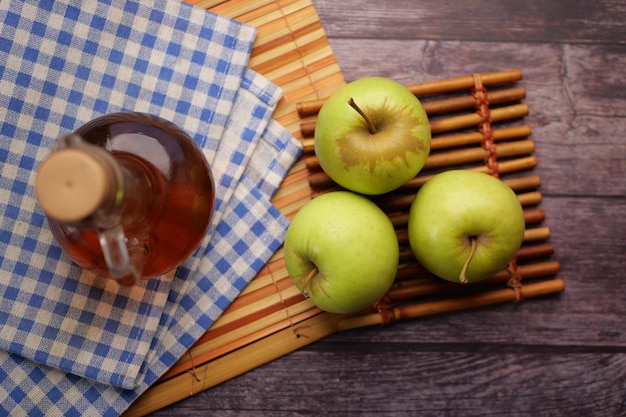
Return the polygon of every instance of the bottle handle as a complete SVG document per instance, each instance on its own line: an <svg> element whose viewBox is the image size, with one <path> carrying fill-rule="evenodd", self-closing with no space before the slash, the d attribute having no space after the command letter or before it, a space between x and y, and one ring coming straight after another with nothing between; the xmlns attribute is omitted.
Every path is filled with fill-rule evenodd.
<svg viewBox="0 0 626 417"><path fill-rule="evenodd" d="M117 281L120 285L129 286L136 284L141 275L145 258L145 251L140 247L128 247L122 226L119 224L113 227L105 229L99 229L98 234L101 247L110 276Z"/></svg>

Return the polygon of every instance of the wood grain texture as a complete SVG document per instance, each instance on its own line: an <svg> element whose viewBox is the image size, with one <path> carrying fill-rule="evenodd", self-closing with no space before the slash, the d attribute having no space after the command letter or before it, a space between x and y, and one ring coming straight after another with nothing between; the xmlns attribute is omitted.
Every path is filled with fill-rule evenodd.
<svg viewBox="0 0 626 417"><path fill-rule="evenodd" d="M541 1L465 1L399 0L384 2L313 0L341 70L347 81L370 75L388 76L406 84L480 72L522 68L529 114L522 122L531 126L539 163L532 173L541 176L542 207L548 225L567 290L556 296L338 333L208 390L195 393L193 375L188 375L190 398L155 412L154 416L381 416L577 416L626 417L626 137L626 83L623 78L626 65L626 4L622 1Z"/></svg>
<svg viewBox="0 0 626 417"><path fill-rule="evenodd" d="M502 346L497 350L488 350L481 346L434 346L424 349L424 345L387 344L375 350L362 344L323 344L315 344L311 349L297 352L265 366L262 373L254 372L237 381L237 391L224 385L212 389L214 395L203 404L204 415L289 416L329 415L334 416L491 416L511 415L556 416L588 415L617 417L624 412L623 396L626 377L618 371L626 365L626 354L561 352L558 356L551 352L548 360L545 352L522 352L515 346ZM183 401L177 409L163 410L158 415L192 415L199 410L189 401ZM239 403L244 410L232 411L232 403ZM584 384L595 389L581 389L580 384Z"/></svg>
<svg viewBox="0 0 626 417"><path fill-rule="evenodd" d="M626 43L626 29L620 24L626 14L626 6L623 2L611 0L589 1L563 0L547 2L540 0L531 0L520 3L510 1L476 0L466 1L444 0L398 0L374 3L367 0L337 1L314 1L329 36L339 38L404 39L432 39L499 42L602 43Z"/></svg>

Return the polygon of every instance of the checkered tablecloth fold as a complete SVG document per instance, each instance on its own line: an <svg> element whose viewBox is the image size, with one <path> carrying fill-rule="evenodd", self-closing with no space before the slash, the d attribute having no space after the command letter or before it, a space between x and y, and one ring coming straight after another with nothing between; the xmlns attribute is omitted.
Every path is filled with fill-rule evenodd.
<svg viewBox="0 0 626 417"><path fill-rule="evenodd" d="M244 175L228 205L217 233L228 236L215 252L224 256L202 257L201 266L194 272L183 267L184 272L175 278L147 359L140 373L143 377L138 386L130 390L102 384L35 363L22 357L0 350L0 377L4 381L0 386L0 414L23 416L35 415L58 416L118 416L140 395L177 361L216 318L256 274L282 242L288 221L264 196L259 187L264 181L257 177L255 182ZM245 258L250 266L243 264L227 273L227 278L223 280L217 265L237 252L227 241L250 245L251 251ZM299 154L299 145L294 140L284 143L296 159ZM282 142L271 136L270 131L281 132L279 125L265 132L264 139L271 143ZM185 285L189 279L200 280L200 284L189 287ZM248 228L256 229L257 233L249 233ZM196 308L208 302L204 309ZM193 257L186 264L195 262ZM218 283L212 286L211 279ZM245 246L238 246L241 251Z"/></svg>
<svg viewBox="0 0 626 417"><path fill-rule="evenodd" d="M270 198L301 151L300 143L270 117L283 91L247 66L256 29L176 0L160 0L83 2L79 0L1 0L0 5L0 247L0 397L0 415L117 415L162 375L198 339L263 266L283 240L288 220L270 203ZM216 180L217 208L209 232L197 250L177 271L173 278L148 280L130 288L121 288L113 281L98 277L75 266L55 242L33 194L35 170L60 136L103 114L128 110L152 113L174 122L190 134L209 160Z"/></svg>

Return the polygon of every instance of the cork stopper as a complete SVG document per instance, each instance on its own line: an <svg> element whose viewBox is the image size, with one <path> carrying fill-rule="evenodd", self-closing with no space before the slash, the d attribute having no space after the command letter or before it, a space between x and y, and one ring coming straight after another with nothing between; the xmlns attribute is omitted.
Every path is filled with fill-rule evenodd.
<svg viewBox="0 0 626 417"><path fill-rule="evenodd" d="M115 183L105 162L88 152L83 150L67 148L51 153L41 165L38 171L35 187L38 201L46 214L57 221L65 223L74 223L82 221L94 213L111 195L114 190Z"/></svg>

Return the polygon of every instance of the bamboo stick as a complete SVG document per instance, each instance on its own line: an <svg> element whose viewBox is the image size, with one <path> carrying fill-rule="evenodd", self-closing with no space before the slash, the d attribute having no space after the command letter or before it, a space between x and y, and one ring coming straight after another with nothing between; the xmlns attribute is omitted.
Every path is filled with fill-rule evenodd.
<svg viewBox="0 0 626 417"><path fill-rule="evenodd" d="M545 219L545 215L543 209L531 209L527 210L524 210L524 219L526 225L539 224ZM408 223L404 223L402 224L393 224L397 228L396 233L399 244L409 244L408 231L406 227ZM407 218L408 221L408 215Z"/></svg>
<svg viewBox="0 0 626 417"><path fill-rule="evenodd" d="M504 179L503 182L513 189L516 192L518 192L518 198L527 205L531 204L539 204L540 196L535 195L527 196L520 192L538 188L541 183L540 177L536 175L531 175L531 176L509 179ZM388 214L395 227L398 227L404 225L408 222L408 214L405 210L401 211L390 211ZM379 202L379 204L384 205L384 200L374 200ZM535 209L538 210L543 211L539 209Z"/></svg>
<svg viewBox="0 0 626 417"><path fill-rule="evenodd" d="M310 303L300 303L305 306L299 311L295 311L285 312L286 317L279 320L271 320L272 316L268 318L267 323L263 322L255 323L255 327L250 329L246 328L239 329L238 334L226 334L221 337L199 345L195 345L188 351L186 356L173 365L159 380L163 381L185 372L194 367L208 362L249 344L254 343L276 332L292 326L297 325L303 321L320 313L321 310L311 307Z"/></svg>
<svg viewBox="0 0 626 417"><path fill-rule="evenodd" d="M498 166L500 174L508 174L533 168L537 165L537 158L534 156L527 156L529 157L518 158L514 160L499 161ZM417 188L421 187L424 183L434 176L435 174L429 175L422 175L410 180L400 188L403 190ZM489 173L487 166L480 166L468 168L470 170L486 173ZM311 178L309 178L309 182L311 183ZM310 175L312 176L318 173Z"/></svg>
<svg viewBox="0 0 626 417"><path fill-rule="evenodd" d="M447 99L437 100L422 103L424 109L428 116L433 116L445 113L451 113L467 109L472 109L476 103L476 99L470 95L457 97ZM525 89L521 87L511 89L489 92L488 99L490 105L507 103L522 100L525 96ZM300 131L303 137L310 137L314 135L316 121L310 121L301 123Z"/></svg>
<svg viewBox="0 0 626 417"><path fill-rule="evenodd" d="M412 193L410 194L390 194L385 196L385 198L375 199L375 201L385 212L405 211L409 209L416 195ZM528 206L540 204L542 198L541 192L536 191L525 193L518 193L517 196L522 206Z"/></svg>
<svg viewBox="0 0 626 417"><path fill-rule="evenodd" d="M538 191L532 191L534 192L523 193L519 193L518 196L521 205L525 207L540 204L542 200L542 194Z"/></svg>
<svg viewBox="0 0 626 417"><path fill-rule="evenodd" d="M441 169L483 160L488 152L480 147L475 149L452 151L441 156L433 155L429 156L426 162L424 169ZM534 142L530 140L525 140L516 142L496 145L496 152L499 157L509 157L527 155L534 152ZM308 177L309 185L313 188L321 188L328 187L334 184L333 180L323 170L319 169L319 162L315 156L306 158L306 162L312 171ZM505 174L531 168L536 165L536 158L532 156L511 160L499 161L498 166L500 174ZM405 183L400 189L403 190L419 188L436 174L425 175L421 174ZM489 173L489 168L481 164L481 166L466 168L472 170L487 173Z"/></svg>
<svg viewBox="0 0 626 417"><path fill-rule="evenodd" d="M528 260L528 259L544 257L554 254L554 245L550 243L544 243L536 245L528 246L522 246L518 252L517 257L520 260Z"/></svg>
<svg viewBox="0 0 626 417"><path fill-rule="evenodd" d="M519 249L516 256L521 261L528 261L528 260L545 258L554 253L554 245L550 243L546 243L534 244L534 242L527 242ZM403 281L416 278L417 277L422 277L430 279L431 275L423 266L413 259L411 261L402 263L399 266L394 285L401 285Z"/></svg>
<svg viewBox="0 0 626 417"><path fill-rule="evenodd" d="M467 76L463 77L453 78L444 80L412 84L406 86L414 95L419 96L445 93L459 90L472 88L475 82L473 76ZM522 71L517 69L515 70L480 74L482 84L486 86L489 85L505 83L518 81L522 79ZM297 104L296 108L300 117L307 117L318 113L326 99L314 100Z"/></svg>
<svg viewBox="0 0 626 417"><path fill-rule="evenodd" d="M462 115L444 118L445 119L430 120L430 124L431 134L435 135L443 132L447 132L461 129L473 126L477 126L482 120L482 116L477 113L470 113ZM505 107L491 109L491 122L499 122L521 118L528 114L528 104L518 104ZM315 121L310 122L302 122L300 129L301 137L310 137L314 136L315 128Z"/></svg>
<svg viewBox="0 0 626 417"><path fill-rule="evenodd" d="M311 187L314 191L311 194L311 199L321 194L332 191L340 190L341 188L332 181L324 171L311 173L308 180ZM537 158L533 155L512 160L502 161L498 161L498 168L501 175L526 170L533 168L537 165ZM436 174L429 174L427 175L420 175L409 181L398 189L401 190L419 188ZM478 172L489 173L489 169L485 166L480 166L468 168L467 169Z"/></svg>
<svg viewBox="0 0 626 417"><path fill-rule="evenodd" d="M464 146L481 143L483 136L480 132L475 132L471 133L467 133L435 137L431 141L431 152L437 150ZM532 131L530 126L523 126L510 127L493 130L493 138L495 142L504 140L521 138L530 136ZM305 139L301 140L303 147L303 153L308 154L314 152L314 139Z"/></svg>
<svg viewBox="0 0 626 417"><path fill-rule="evenodd" d="M425 164L423 169L435 169L457 165L461 165L484 160L488 153L484 148L473 148L430 155ZM530 140L520 140L522 141L507 142L496 145L496 155L500 158L504 158L532 154L535 150L534 141Z"/></svg>
<svg viewBox="0 0 626 417"><path fill-rule="evenodd" d="M539 188L541 184L541 178L537 175L530 175L532 176L514 178L504 179L502 181L515 191L524 191Z"/></svg>
<svg viewBox="0 0 626 417"><path fill-rule="evenodd" d="M207 9L214 7L227 1L228 0L184 0L187 2L191 4L193 4L199 7Z"/></svg>
<svg viewBox="0 0 626 417"><path fill-rule="evenodd" d="M454 134L456 135L434 137L431 141L431 151L435 150L465 146L475 144L480 144L484 138L483 134L479 132L472 132L474 133ZM530 136L533 130L527 125L519 126L496 129L493 130L493 139L495 142L505 140L521 138Z"/></svg>
<svg viewBox="0 0 626 417"><path fill-rule="evenodd" d="M448 313L463 310L508 302L515 302L515 292L510 288L505 289L489 291L457 298L448 299L425 303L421 303L393 308L389 313L392 321L396 321L409 319L437 314ZM522 290L525 298L530 298L560 292L564 290L564 282L558 278L546 281L537 283L525 284ZM343 324L342 330L345 328L354 328L368 326L374 320L379 323L381 318L375 317L371 317L359 317ZM381 314L375 314L377 317Z"/></svg>
<svg viewBox="0 0 626 417"><path fill-rule="evenodd" d="M405 209L401 211L391 211L388 215L392 223L396 229L398 229L406 226L408 222L409 214L408 210ZM525 219L531 216L534 218L527 220L527 224L539 223L545 219L545 215L542 209L525 209ZM542 216L541 220L534 221L541 215ZM537 213L535 214L527 214L532 211ZM526 199L523 196L522 199ZM407 206L408 209L411 206Z"/></svg>
<svg viewBox="0 0 626 417"><path fill-rule="evenodd" d="M523 239L523 243L529 243L547 240L550 238L550 230L547 226L545 227L530 228L525 229ZM400 246L400 253L399 255L400 263L407 262L414 262L415 258L412 252L410 247L405 244Z"/></svg>
<svg viewBox="0 0 626 417"><path fill-rule="evenodd" d="M264 273L263 275L267 277L262 283L255 282L257 285L262 284L254 290L252 285L247 286L233 302L229 305L229 312L236 310L250 309L254 307L255 304L262 300L266 300L278 292L282 293L291 286L287 283L275 278L274 275L286 270L284 259L282 258L274 263L279 263L281 269L278 273L271 270ZM221 316L214 324L214 326L221 323ZM273 265L271 269L275 268Z"/></svg>
<svg viewBox="0 0 626 417"><path fill-rule="evenodd" d="M523 239L523 243L529 243L547 240L550 236L550 230L548 226L544 227L540 227L529 229L525 229ZM410 247L404 243L405 244L400 246L400 251L399 258L401 263L408 262L414 262L415 258L412 252Z"/></svg>
<svg viewBox="0 0 626 417"><path fill-rule="evenodd" d="M432 134L436 134L465 128L478 125L482 120L482 116L477 113L468 114L431 121L430 124ZM505 107L492 109L491 112L491 121L495 123L496 122L521 118L528 114L528 104L518 104Z"/></svg>
<svg viewBox="0 0 626 417"><path fill-rule="evenodd" d="M545 219L545 213L543 209L536 208L534 209L530 209L524 210L524 214L525 224L528 225L533 224L537 224L543 222Z"/></svg>
<svg viewBox="0 0 626 417"><path fill-rule="evenodd" d="M465 149L439 153L429 155L423 168L424 170L441 168L471 163L484 160L488 153L486 150L480 147ZM530 140L521 140L519 141L507 142L496 145L496 155L500 158L504 158L530 154L535 151L534 141ZM316 156L310 156L305 158L306 167L310 170L317 170L321 169L319 162Z"/></svg>
<svg viewBox="0 0 626 417"><path fill-rule="evenodd" d="M269 294L264 298L238 309L231 310L228 315L219 318L212 327L213 333L218 329L223 333L230 331L238 327L248 324L258 318L290 307L303 299L300 293L294 285L285 280L283 285L284 289L276 288L276 291Z"/></svg>
<svg viewBox="0 0 626 417"><path fill-rule="evenodd" d="M475 83L474 77L471 75L442 80L411 84L406 87L417 96L435 94L439 94L474 87ZM521 70L517 69L501 71L496 72L484 73L479 74L481 81L484 86L513 82L521 80L523 76Z"/></svg>
<svg viewBox="0 0 626 417"><path fill-rule="evenodd" d="M524 241L528 242L535 241L545 240L549 239L550 235L550 231L549 227L537 227L539 228L526 229L524 235Z"/></svg>
<svg viewBox="0 0 626 417"><path fill-rule="evenodd" d="M545 212L541 209L530 209L528 210L524 210L524 219L526 225L538 224L542 222L545 218ZM408 231L406 227L408 223L397 224L392 221L397 229L396 232L399 244L409 244ZM408 220L408 216L403 220Z"/></svg>
<svg viewBox="0 0 626 417"><path fill-rule="evenodd" d="M386 296L390 301L409 300L432 295L441 294L446 295L447 292L462 291L466 291L465 284L455 283L432 277L431 275L424 275L411 279L404 280L390 289ZM518 272L523 280L542 278L557 274L560 270L560 264L556 261L548 261L546 262L518 266ZM508 271L502 270L489 279L471 284L470 287L478 288L494 284L499 284L506 282L510 279L510 275Z"/></svg>
<svg viewBox="0 0 626 417"><path fill-rule="evenodd" d="M313 137L315 132L316 122L317 121L310 121L308 122L302 122L300 125L300 133L303 138Z"/></svg>
<svg viewBox="0 0 626 417"><path fill-rule="evenodd" d="M422 101L423 108L429 116L445 113L449 113L474 108L476 104L476 98L471 95L462 96L445 99L429 101ZM494 105L518 101L524 99L526 92L524 87L517 87L509 89L492 91L487 92L487 99L490 105Z"/></svg>

